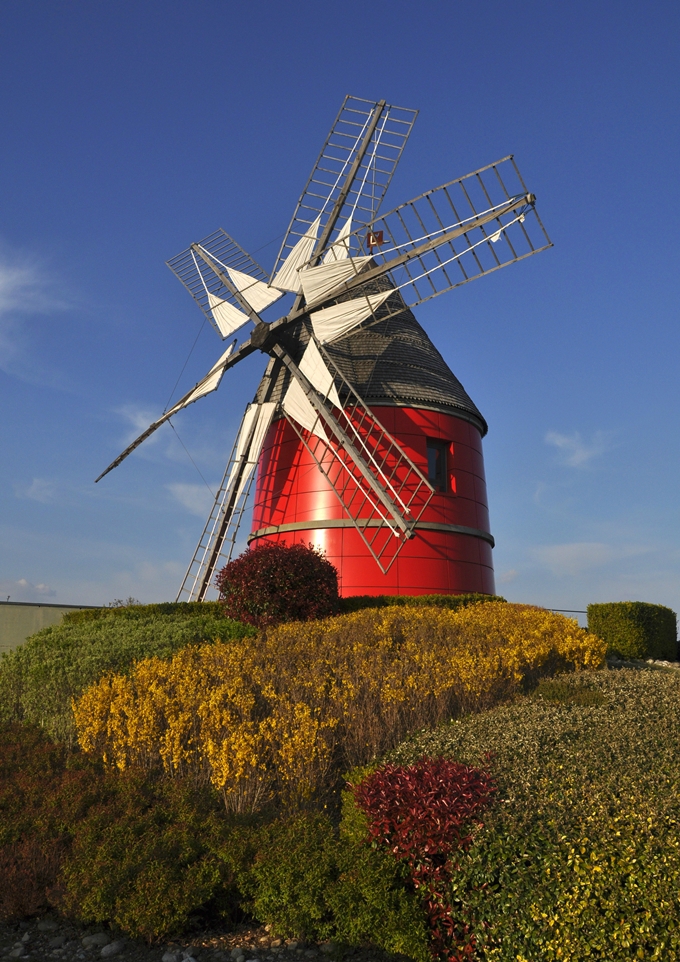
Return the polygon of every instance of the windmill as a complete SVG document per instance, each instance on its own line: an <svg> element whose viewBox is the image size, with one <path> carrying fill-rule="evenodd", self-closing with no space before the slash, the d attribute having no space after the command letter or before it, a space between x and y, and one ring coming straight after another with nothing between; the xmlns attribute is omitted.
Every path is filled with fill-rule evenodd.
<svg viewBox="0 0 680 962"><path fill-rule="evenodd" d="M377 213L417 116L417 111L347 96L305 186L269 276L223 229L190 246L167 263L224 341L247 328L244 337L234 339L203 379L121 453L96 481L118 465L165 421L218 388L226 371L257 350L269 358L253 402L247 406L211 512L180 589L177 600L205 600L218 570L230 560L253 483L257 477L250 543L284 540L316 543L338 567L342 594L494 591L481 440L488 425L410 310L421 302L552 246L512 155L428 191L381 216ZM270 308L287 295L287 313L270 320Z"/></svg>

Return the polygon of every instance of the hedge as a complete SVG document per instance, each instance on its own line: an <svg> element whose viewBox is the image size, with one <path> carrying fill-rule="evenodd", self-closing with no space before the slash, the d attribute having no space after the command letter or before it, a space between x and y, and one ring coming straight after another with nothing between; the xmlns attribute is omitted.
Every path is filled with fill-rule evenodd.
<svg viewBox="0 0 680 962"><path fill-rule="evenodd" d="M212 602L163 602L144 605L138 604L129 605L125 604L108 607L85 609L68 612L63 616L62 624L71 624L104 619L120 618L126 621L145 620L153 616L171 616L175 618L192 618L196 616L203 616L211 618L223 618L223 605L218 601Z"/></svg>
<svg viewBox="0 0 680 962"><path fill-rule="evenodd" d="M467 593L456 595L450 594L396 595L359 595L340 598L339 605L340 612L344 614L371 608L380 608L398 606L412 606L439 607L453 610L473 604L492 602L506 602L505 597L475 593Z"/></svg>
<svg viewBox="0 0 680 962"><path fill-rule="evenodd" d="M680 674L674 670L624 669L568 676L540 683L533 696L412 738L389 756L393 764L408 764L425 754L449 757L466 764L484 764L490 752L490 768L498 786L498 802L484 814L484 828L460 865L452 885L451 898L463 917L473 920L479 956L487 962L581 962L585 959L618 962L639 958L676 962L680 957L680 778Z"/></svg>
<svg viewBox="0 0 680 962"><path fill-rule="evenodd" d="M71 700L107 672L127 672L136 661L152 656L169 657L187 645L208 642L218 639L228 641L254 634L254 629L224 618L219 602L138 606L85 610L68 613L60 624L47 627L31 637L23 645L0 657L0 722L22 721L38 724L53 737L73 744L74 732Z"/></svg>
<svg viewBox="0 0 680 962"><path fill-rule="evenodd" d="M608 651L626 658L643 659L647 658L676 661L678 656L677 643L677 614L667 607L641 602L616 602L603 604L591 604L587 606L589 631L599 636L607 643Z"/></svg>

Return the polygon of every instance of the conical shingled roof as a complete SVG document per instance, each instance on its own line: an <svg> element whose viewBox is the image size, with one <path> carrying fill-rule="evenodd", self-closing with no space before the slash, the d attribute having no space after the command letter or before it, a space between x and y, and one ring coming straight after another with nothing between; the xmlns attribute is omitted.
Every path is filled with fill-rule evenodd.
<svg viewBox="0 0 680 962"><path fill-rule="evenodd" d="M484 436L488 428L485 420L411 311L406 310L388 319L375 321L367 327L353 332L335 343L326 346L326 350L344 376L369 406L391 406L423 408L456 415L474 423Z"/></svg>

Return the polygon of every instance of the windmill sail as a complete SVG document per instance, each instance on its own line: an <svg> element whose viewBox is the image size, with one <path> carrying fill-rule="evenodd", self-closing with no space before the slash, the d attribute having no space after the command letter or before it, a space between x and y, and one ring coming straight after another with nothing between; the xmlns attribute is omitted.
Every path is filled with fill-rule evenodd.
<svg viewBox="0 0 680 962"><path fill-rule="evenodd" d="M376 294L369 294L328 307L311 313L310 317L316 337L321 344L332 342L350 331L369 318L373 316L375 311L393 294L393 290L389 290ZM402 302L400 310L405 309Z"/></svg>
<svg viewBox="0 0 680 962"><path fill-rule="evenodd" d="M225 299L219 298L208 290L207 295L211 315L215 322L222 336L226 337L240 329L245 324L249 321L248 316L235 306Z"/></svg>
<svg viewBox="0 0 680 962"><path fill-rule="evenodd" d="M296 293L300 290L301 282L299 270L310 258L316 244L320 222L320 218L318 216L308 227L304 234L288 254L272 281L273 285L287 291Z"/></svg>
<svg viewBox="0 0 680 962"><path fill-rule="evenodd" d="M328 400L335 408L341 408L342 406L332 375L317 345L316 339L311 337L299 365L301 371L307 378L315 389L323 398Z"/></svg>
<svg viewBox="0 0 680 962"><path fill-rule="evenodd" d="M323 257L322 261L324 264L345 259L350 256L349 239L352 228L352 218L351 216L346 219L344 224L338 233L334 242L329 246L327 245L326 252Z"/></svg>
<svg viewBox="0 0 680 962"><path fill-rule="evenodd" d="M258 263L223 230L219 230L167 261L167 265L187 289L211 324L223 338L236 331L249 320L248 305L257 313L283 295L269 287L269 279ZM219 274L209 265L208 260L218 268ZM235 295L234 290L243 295L241 300Z"/></svg>
<svg viewBox="0 0 680 962"><path fill-rule="evenodd" d="M308 394L297 380L292 379L282 400L282 407L289 420L298 424L310 433L315 435L328 444L328 438L318 414L311 402Z"/></svg>
<svg viewBox="0 0 680 962"><path fill-rule="evenodd" d="M268 285L246 273L230 268L226 268L228 274L234 285L245 298L255 311L259 312L264 310L283 296L283 291Z"/></svg>
<svg viewBox="0 0 680 962"><path fill-rule="evenodd" d="M218 569L228 563L231 557L263 444L274 415L276 405L270 402L260 404L254 403L248 406L245 413L210 514L184 578L177 596L177 601L200 601L204 600Z"/></svg>
<svg viewBox="0 0 680 962"><path fill-rule="evenodd" d="M372 255L354 258L348 257L344 259L328 261L316 266L308 268L299 272L300 282L307 304L319 302L331 296L347 281L355 277L373 260Z"/></svg>
<svg viewBox="0 0 680 962"><path fill-rule="evenodd" d="M327 251L340 237L343 225L351 218L356 227L370 223L376 215L417 116L417 111L347 96L327 138L297 205L274 266L273 278L314 221L319 218L321 229L317 253Z"/></svg>
<svg viewBox="0 0 680 962"><path fill-rule="evenodd" d="M314 345L328 375L326 393L322 393L279 346L275 352L292 373L297 395L306 397L307 421L284 408L289 421L327 481L378 565L385 574L408 539L412 536L417 522L434 494L433 488L395 439L386 430L335 366L327 354L322 355ZM337 397L336 380L341 382L342 405L336 406L332 398Z"/></svg>
<svg viewBox="0 0 680 962"><path fill-rule="evenodd" d="M367 231L355 231L352 238L364 257L372 257L375 264L341 282L331 296L344 295L387 274L395 288L400 291L405 305L410 308L449 290L553 246L535 209L535 197L529 193L512 156L503 159L430 191L404 204L372 223ZM309 272L317 270L310 259ZM395 313L404 307L395 302Z"/></svg>

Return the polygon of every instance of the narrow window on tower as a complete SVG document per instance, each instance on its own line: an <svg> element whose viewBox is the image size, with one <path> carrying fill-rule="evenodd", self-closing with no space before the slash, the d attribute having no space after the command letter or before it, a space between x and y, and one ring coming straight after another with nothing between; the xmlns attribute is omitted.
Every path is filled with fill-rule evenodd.
<svg viewBox="0 0 680 962"><path fill-rule="evenodd" d="M447 477L448 473L447 468L447 455L448 443L444 441L436 439L427 439L428 479L436 491L444 492L448 491Z"/></svg>

